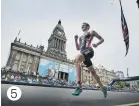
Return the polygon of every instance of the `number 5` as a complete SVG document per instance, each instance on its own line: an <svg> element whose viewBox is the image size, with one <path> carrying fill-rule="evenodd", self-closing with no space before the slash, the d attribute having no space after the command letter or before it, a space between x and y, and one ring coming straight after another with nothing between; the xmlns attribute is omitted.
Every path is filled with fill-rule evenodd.
<svg viewBox="0 0 139 106"><path fill-rule="evenodd" d="M17 96L17 92L15 92L13 91L18 89L11 89L11 96L12 98L16 98ZM12 95L15 94L15 96Z"/></svg>

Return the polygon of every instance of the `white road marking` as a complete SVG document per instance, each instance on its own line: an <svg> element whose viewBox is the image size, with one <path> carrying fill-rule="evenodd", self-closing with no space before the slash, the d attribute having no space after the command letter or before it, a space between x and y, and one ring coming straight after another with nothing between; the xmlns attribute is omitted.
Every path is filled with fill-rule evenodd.
<svg viewBox="0 0 139 106"><path fill-rule="evenodd" d="M118 106L139 106L139 102L137 103L133 103L120 105L115 105Z"/></svg>

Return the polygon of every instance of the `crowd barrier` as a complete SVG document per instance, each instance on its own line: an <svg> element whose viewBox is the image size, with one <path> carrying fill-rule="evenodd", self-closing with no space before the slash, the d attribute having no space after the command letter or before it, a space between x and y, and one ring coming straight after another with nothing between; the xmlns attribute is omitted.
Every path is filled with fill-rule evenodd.
<svg viewBox="0 0 139 106"><path fill-rule="evenodd" d="M1 72L1 82L4 84L11 84L24 85L37 86L52 87L68 88L72 88L72 89L76 87L76 84L73 80L72 82L70 81L68 82L64 80L59 80L52 77L46 76L47 77L42 77L38 75L27 75L23 73L19 72L5 71L5 70ZM96 89L91 86L88 85L84 86L83 84L83 89L89 89L87 90Z"/></svg>

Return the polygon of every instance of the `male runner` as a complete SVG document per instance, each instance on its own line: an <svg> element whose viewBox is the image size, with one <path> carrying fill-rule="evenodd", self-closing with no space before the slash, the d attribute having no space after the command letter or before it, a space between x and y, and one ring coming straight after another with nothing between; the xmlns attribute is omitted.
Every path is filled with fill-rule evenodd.
<svg viewBox="0 0 139 106"><path fill-rule="evenodd" d="M89 72L91 72L91 73L94 77L100 86L104 95L104 98L108 97L107 96L107 87L102 84L99 77L96 73L94 69L92 64L91 59L94 55L94 51L92 47L90 46L93 39L95 37L99 39L99 42L95 44L93 44L93 48L94 46L95 48L99 45L104 42L104 40L97 32L93 31L89 31L90 27L90 25L89 24L84 22L82 26L82 30L84 34L79 39L79 44L78 41L78 35L75 35L75 42L77 50L80 50L80 53L75 57L75 61L73 62L75 62L77 82L77 87L73 93L72 91L72 95L78 96L76 95L78 95L82 92L81 85L81 68L80 63L82 63L83 62L86 67L87 67Z"/></svg>

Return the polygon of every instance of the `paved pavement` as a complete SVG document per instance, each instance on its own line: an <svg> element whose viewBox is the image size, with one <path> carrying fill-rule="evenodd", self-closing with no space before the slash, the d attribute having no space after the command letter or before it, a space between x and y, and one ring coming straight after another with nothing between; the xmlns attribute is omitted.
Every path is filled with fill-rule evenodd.
<svg viewBox="0 0 139 106"><path fill-rule="evenodd" d="M1 84L2 106L113 106L125 104L130 104L132 103L132 105L127 105L128 106L139 106L139 93L118 92L113 92L109 91L108 94L108 96L105 100L101 91L93 90L84 90L80 96L72 96L71 93L73 90L74 89L59 88L34 86L17 85L22 91L22 95L20 99L19 100L14 102L10 101L7 97L7 89L13 85L7 84ZM133 105L133 103L136 103L136 105Z"/></svg>

